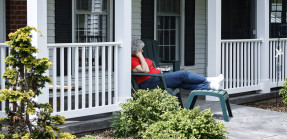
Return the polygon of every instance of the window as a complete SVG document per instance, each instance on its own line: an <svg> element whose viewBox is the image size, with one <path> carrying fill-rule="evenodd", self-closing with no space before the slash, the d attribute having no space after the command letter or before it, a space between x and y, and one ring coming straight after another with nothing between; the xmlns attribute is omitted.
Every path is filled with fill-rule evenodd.
<svg viewBox="0 0 287 139"><path fill-rule="evenodd" d="M286 38L287 36L287 26L286 17L287 19L286 13L286 0L270 0L270 6L269 4L270 10L270 15L269 13L270 23L270 38L275 38L282 37Z"/></svg>
<svg viewBox="0 0 287 139"><path fill-rule="evenodd" d="M180 5L180 1L176 0L157 0L157 19L156 26L157 24L156 32L157 36L156 37L158 41L160 50L160 57L164 60L176 60L176 56L178 55L179 39L179 35Z"/></svg>
<svg viewBox="0 0 287 139"><path fill-rule="evenodd" d="M75 32L75 42L81 43L94 42L106 42L108 38L107 38L108 14L107 0L76 0L76 8L75 23L76 27Z"/></svg>

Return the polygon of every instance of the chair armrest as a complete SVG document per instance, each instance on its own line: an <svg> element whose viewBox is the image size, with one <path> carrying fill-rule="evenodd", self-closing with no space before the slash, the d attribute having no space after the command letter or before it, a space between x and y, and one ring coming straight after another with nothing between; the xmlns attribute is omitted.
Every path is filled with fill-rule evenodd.
<svg viewBox="0 0 287 139"><path fill-rule="evenodd" d="M156 74L142 73L132 73L132 76L150 76L159 77L161 81L162 89L167 90L167 87L165 81L163 77L163 74L162 73Z"/></svg>
<svg viewBox="0 0 287 139"><path fill-rule="evenodd" d="M170 60L166 60L162 61L159 62L163 63L172 63L173 65L173 71L179 71L180 69L180 61Z"/></svg>

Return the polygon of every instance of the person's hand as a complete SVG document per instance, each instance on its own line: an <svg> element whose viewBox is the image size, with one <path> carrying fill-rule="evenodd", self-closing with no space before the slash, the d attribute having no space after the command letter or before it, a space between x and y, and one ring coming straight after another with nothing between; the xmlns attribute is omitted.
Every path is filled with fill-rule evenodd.
<svg viewBox="0 0 287 139"><path fill-rule="evenodd" d="M143 50L138 51L135 55L135 56L139 58L144 56L142 54Z"/></svg>

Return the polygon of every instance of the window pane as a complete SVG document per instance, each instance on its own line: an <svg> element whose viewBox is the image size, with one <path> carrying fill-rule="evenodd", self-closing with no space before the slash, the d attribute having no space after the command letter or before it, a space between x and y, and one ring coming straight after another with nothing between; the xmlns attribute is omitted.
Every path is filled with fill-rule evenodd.
<svg viewBox="0 0 287 139"><path fill-rule="evenodd" d="M107 17L104 15L90 15L87 14L83 15L77 15L76 32L76 42L104 42L106 41L107 33L107 22L106 24Z"/></svg>
<svg viewBox="0 0 287 139"><path fill-rule="evenodd" d="M276 12L276 23L281 23L281 12Z"/></svg>
<svg viewBox="0 0 287 139"><path fill-rule="evenodd" d="M270 16L271 18L270 22L273 23L275 23L275 19L276 13L275 12L271 12Z"/></svg>
<svg viewBox="0 0 287 139"><path fill-rule="evenodd" d="M76 1L77 5L77 10L83 11L98 12L106 12L107 10L107 0L78 0Z"/></svg>

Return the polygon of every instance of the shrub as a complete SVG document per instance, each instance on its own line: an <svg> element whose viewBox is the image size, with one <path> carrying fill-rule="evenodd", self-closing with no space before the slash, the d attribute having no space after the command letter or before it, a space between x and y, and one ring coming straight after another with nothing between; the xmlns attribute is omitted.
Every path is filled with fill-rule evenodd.
<svg viewBox="0 0 287 139"><path fill-rule="evenodd" d="M128 102L124 104L121 104L122 110L117 113L113 119L112 126L113 130L117 137L124 137L131 136L135 137L152 138L225 138L224 134L226 133L224 125L218 122L213 118L210 110L207 110L200 112L199 107L192 110L188 110L179 108L179 104L177 101L177 97L171 96L167 92L160 89L155 89L153 90L139 90L133 94L135 100L128 100Z"/></svg>
<svg viewBox="0 0 287 139"><path fill-rule="evenodd" d="M282 87L283 88L279 90L279 94L282 95L283 99L283 103L287 104L287 78L284 80L286 81Z"/></svg>
<svg viewBox="0 0 287 139"><path fill-rule="evenodd" d="M121 104L120 105L122 109L122 110L116 113L112 121L112 128L117 137L139 136L141 132L143 132L152 124L160 120L160 116L166 112L171 111L175 111L179 110L179 103L177 102L177 98L170 95L165 91L164 92L160 89L156 89L152 90L139 90L135 92L133 96L135 100L128 99L127 103Z"/></svg>
<svg viewBox="0 0 287 139"><path fill-rule="evenodd" d="M12 107L6 107L5 110L7 117L1 120L1 125L4 125L7 131L0 135L0 138L63 138L75 138L75 136L68 133L62 133L58 127L54 124L64 124L66 118L58 115L54 116L50 116L53 110L48 103L44 104L35 101L36 97L42 94L41 89L48 83L52 83L51 79L47 76L45 74L51 64L52 64L48 58L36 58L35 53L39 52L39 50L31 44L32 40L31 31L41 32L33 27L27 27L18 29L16 32L9 34L9 39L6 43L11 46L10 54L5 60L8 66L3 76L6 81L6 88L11 88L1 90L0 101L5 101ZM31 115L34 115L32 119Z"/></svg>
<svg viewBox="0 0 287 139"><path fill-rule="evenodd" d="M218 139L227 138L223 135L227 133L224 129L225 129L225 126L214 119L210 109L201 112L198 106L192 110L180 109L182 110L177 111L167 112L161 116L162 120L155 123L150 126L143 134L143 138L192 138L197 139L201 138L205 139L214 138Z"/></svg>

